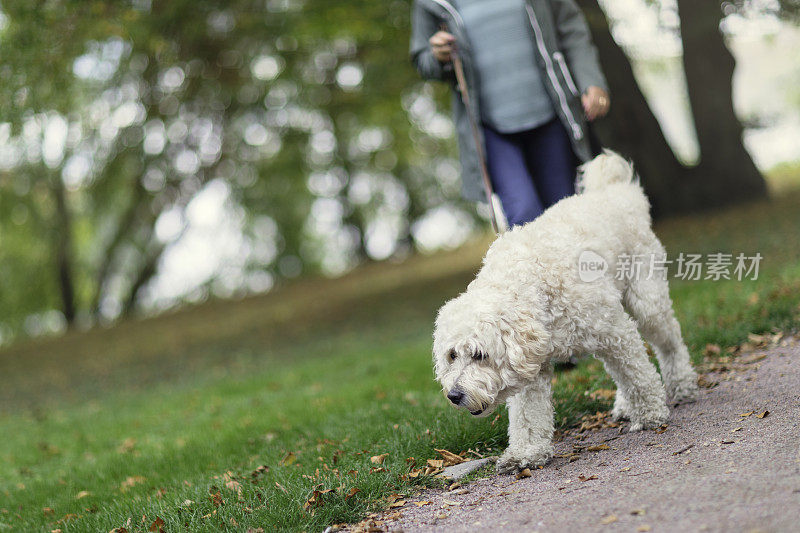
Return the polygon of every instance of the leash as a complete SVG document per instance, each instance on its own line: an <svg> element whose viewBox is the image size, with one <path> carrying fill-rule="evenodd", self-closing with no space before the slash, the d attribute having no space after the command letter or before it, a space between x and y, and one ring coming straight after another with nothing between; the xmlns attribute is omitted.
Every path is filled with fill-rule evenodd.
<svg viewBox="0 0 800 533"><path fill-rule="evenodd" d="M467 85L462 62L457 50L455 40L451 46L451 59L454 69L458 86L460 90L462 101L466 108L478 156L480 169L485 193L490 213L490 218L493 230L496 234L500 234L493 198L494 193L487 167L483 144L481 141L478 121L474 114L470 104L471 100ZM441 24L441 30L449 32L446 24Z"/></svg>

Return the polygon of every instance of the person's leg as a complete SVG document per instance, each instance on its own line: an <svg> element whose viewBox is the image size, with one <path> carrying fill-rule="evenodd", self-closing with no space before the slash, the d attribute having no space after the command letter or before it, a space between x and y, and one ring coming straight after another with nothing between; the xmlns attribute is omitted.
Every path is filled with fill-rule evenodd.
<svg viewBox="0 0 800 533"><path fill-rule="evenodd" d="M542 203L545 208L549 207L563 198L575 193L574 185L576 174L576 158L573 153L570 139L567 132L558 119L554 119L546 124L522 134L523 149L530 172L533 176L535 185Z"/></svg>
<svg viewBox="0 0 800 533"><path fill-rule="evenodd" d="M515 134L502 134L484 126L487 166L494 190L500 199L508 222L509 227L523 224L532 220L542 213L543 207L526 164L524 154Z"/></svg>

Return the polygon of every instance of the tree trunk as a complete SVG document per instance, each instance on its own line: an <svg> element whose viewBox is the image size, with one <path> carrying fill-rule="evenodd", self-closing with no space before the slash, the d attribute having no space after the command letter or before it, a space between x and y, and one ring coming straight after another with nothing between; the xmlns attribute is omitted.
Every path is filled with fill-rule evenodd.
<svg viewBox="0 0 800 533"><path fill-rule="evenodd" d="M588 22L594 43L598 50L602 67L609 83L612 102L608 117L595 123L593 128L599 139L601 145L619 152L633 161L652 204L654 217L699 208L693 193L694 185L693 172L680 164L668 144L659 125L638 85L628 58L612 37L606 17L596 0L577 0Z"/></svg>
<svg viewBox="0 0 800 533"><path fill-rule="evenodd" d="M742 140L743 128L735 114L732 99L732 80L735 67L735 59L726 46L719 26L722 13L719 0L678 0L683 48L683 60L690 102L699 143L701 158L697 169L699 177L698 182L704 199L710 206L721 206L766 196L766 186L763 178L744 147Z"/></svg>
<svg viewBox="0 0 800 533"><path fill-rule="evenodd" d="M63 181L58 173L52 172L49 177L51 191L55 205L55 213L54 236L55 257L59 288L62 302L62 311L68 327L73 327L76 315L75 295L72 268L71 218L66 203L66 196Z"/></svg>

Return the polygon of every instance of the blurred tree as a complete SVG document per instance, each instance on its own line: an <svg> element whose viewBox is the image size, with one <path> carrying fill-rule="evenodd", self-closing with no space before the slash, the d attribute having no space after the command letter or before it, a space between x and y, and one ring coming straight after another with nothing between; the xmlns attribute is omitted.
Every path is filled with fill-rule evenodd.
<svg viewBox="0 0 800 533"><path fill-rule="evenodd" d="M339 272L366 258L383 259L411 245L413 224L437 204L459 204L457 186L435 178L441 165L452 165L454 146L447 124L434 102L445 93L419 81L407 61L408 1L376 2L356 0L334 5L324 0L209 1L69 1L3 1L0 40L6 50L0 63L0 207L1 264L0 315L7 334L27 321L30 333L82 319L86 324L134 312L143 299L158 300L147 289L159 269L164 253L188 230L192 201L207 187L223 181L229 214L244 233L237 285L247 285L250 275L261 282L310 271ZM208 277L200 295L216 290L216 277Z"/></svg>
<svg viewBox="0 0 800 533"><path fill-rule="evenodd" d="M623 50L612 37L607 19L597 0L578 0L578 4L584 12L606 76L609 84L612 97L612 105L607 118L596 123L594 129L602 145L615 150L632 159L643 180L643 184L650 198L655 216L684 211L694 206L691 196L692 173L678 161L667 142L658 122L638 85L628 58Z"/></svg>
<svg viewBox="0 0 800 533"><path fill-rule="evenodd" d="M681 26L681 38L683 46L683 62L691 108L700 150L700 161L697 167L698 178L695 182L696 197L700 202L696 206L722 206L766 196L766 184L743 144L743 128L734 111L732 97L732 83L735 66L735 60L725 43L719 27L723 13L719 1L677 0Z"/></svg>

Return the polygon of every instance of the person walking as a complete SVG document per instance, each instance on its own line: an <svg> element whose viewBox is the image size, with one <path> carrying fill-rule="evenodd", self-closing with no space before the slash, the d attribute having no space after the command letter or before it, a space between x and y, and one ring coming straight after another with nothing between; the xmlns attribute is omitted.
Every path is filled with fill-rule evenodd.
<svg viewBox="0 0 800 533"><path fill-rule="evenodd" d="M468 200L485 201L479 155L468 112L456 81L452 58L454 51L462 62L471 115L480 121L477 142L482 145L493 190L499 198L510 227L531 221L559 200L574 193L576 166L594 157L586 122L606 115L610 105L607 85L584 17L573 0L413 0L410 51L413 64L423 78L449 82L453 90L452 104L462 170L462 194Z"/></svg>

